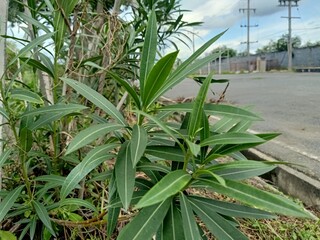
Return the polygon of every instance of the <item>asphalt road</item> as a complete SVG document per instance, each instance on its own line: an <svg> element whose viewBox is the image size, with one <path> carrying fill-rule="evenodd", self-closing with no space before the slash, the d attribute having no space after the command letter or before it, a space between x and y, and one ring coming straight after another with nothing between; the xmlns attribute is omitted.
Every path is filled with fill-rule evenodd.
<svg viewBox="0 0 320 240"><path fill-rule="evenodd" d="M302 165L294 167L307 174L320 180L320 73L289 73L285 72L281 73L258 73L244 74L222 75L216 75L215 79L229 79L230 83L225 96L225 101L240 106L251 106L251 109L266 121L258 122L251 129L258 132L281 132L280 136L270 143L265 144L259 149L277 159ZM170 98L189 97L196 96L199 87L193 80L187 79L167 93L165 96ZM210 88L216 95L209 93L208 98L217 98L222 93L226 84L212 84Z"/></svg>

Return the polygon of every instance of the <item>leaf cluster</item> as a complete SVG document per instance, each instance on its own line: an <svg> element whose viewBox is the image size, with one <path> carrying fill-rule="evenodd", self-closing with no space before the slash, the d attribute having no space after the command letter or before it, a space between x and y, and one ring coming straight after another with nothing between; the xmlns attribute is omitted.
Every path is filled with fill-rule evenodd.
<svg viewBox="0 0 320 240"><path fill-rule="evenodd" d="M28 53L40 48L45 41L50 40L56 45L52 59L43 54L34 59L22 58L25 64L29 63L40 72L45 73L53 80L54 97L52 102L36 91L32 91L25 83L16 81L16 75L7 79L1 88L3 106L0 111L10 131L6 149L0 157L0 168L14 168L19 170L18 180L7 174L0 192L0 222L10 230L14 222L19 222L18 230L13 233L21 239L46 239L77 235L80 229L97 230L98 236L110 239L114 234L120 239L205 239L199 219L217 239L247 239L239 229L237 218L273 218L277 214L313 218L311 214L287 198L260 190L246 184L244 180L263 174L274 169L277 163L264 162L247 159L240 151L262 144L278 135L274 133L252 134L247 131L253 122L261 120L259 116L245 109L227 105L207 103L206 96L212 82L213 73L204 78L196 99L191 103L163 105L157 101L161 96L181 82L188 76L218 57L218 53L198 59L223 33L213 37L178 67L174 66L178 52L169 53L157 60L158 34L157 12L154 8L148 14L143 46L139 58L138 88L117 68L104 68L90 59L81 64L83 72L88 67L104 72L100 76L110 79L118 91L123 93L122 97L123 105L114 102L86 78L66 71L63 77L58 75L59 57L64 48L65 38L70 32L67 16L71 16L78 1L57 1L58 5L50 5L51 1L44 1L48 8L57 9L53 18L53 32L41 23L32 21L38 28L48 30L25 45L9 65ZM235 199L240 203L230 203L193 194L192 189L209 190ZM173 113L180 113L184 119L180 122L170 122ZM232 157L234 161L225 163L219 160L225 156ZM79 233L81 238L92 237L90 230L86 235ZM60 88L65 89L64 96L59 98ZM7 231L0 231L1 235L12 237ZM119 223L125 223L124 227L118 232ZM219 121L212 121L211 116L219 117ZM102 232L96 229L103 225Z"/></svg>

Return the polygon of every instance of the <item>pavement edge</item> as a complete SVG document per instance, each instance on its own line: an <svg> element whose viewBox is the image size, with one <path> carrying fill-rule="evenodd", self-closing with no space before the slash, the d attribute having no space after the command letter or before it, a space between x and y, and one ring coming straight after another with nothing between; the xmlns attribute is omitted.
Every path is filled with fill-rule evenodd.
<svg viewBox="0 0 320 240"><path fill-rule="evenodd" d="M305 174L285 165L279 165L276 169L269 174L268 175L271 181L282 191L290 196L295 197L299 199L308 207L312 207L316 208L320 211L320 181L314 179ZM276 161L275 159L268 155L256 149L251 149L244 152L247 158L252 159L259 160Z"/></svg>

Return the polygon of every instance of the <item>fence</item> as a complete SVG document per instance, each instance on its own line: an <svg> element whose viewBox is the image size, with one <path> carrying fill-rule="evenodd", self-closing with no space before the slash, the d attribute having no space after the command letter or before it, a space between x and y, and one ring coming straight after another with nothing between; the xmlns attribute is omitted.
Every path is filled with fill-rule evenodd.
<svg viewBox="0 0 320 240"><path fill-rule="evenodd" d="M287 52L276 52L261 54L257 54L249 56L242 57L222 58L220 67L221 72L231 72L254 71L265 71L287 69L288 63L288 57ZM292 65L294 69L305 68L320 68L320 45L315 47L308 47L296 49L293 50ZM213 71L219 72L219 61L215 60L200 70L200 74L208 74L209 71Z"/></svg>

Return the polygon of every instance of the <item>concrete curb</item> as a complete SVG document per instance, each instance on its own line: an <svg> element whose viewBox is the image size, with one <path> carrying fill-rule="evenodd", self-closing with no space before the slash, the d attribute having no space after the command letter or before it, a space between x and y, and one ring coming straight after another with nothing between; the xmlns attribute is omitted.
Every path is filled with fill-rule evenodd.
<svg viewBox="0 0 320 240"><path fill-rule="evenodd" d="M294 169L284 165L279 165L275 170L270 173L269 177L275 185L279 187L280 190L289 195L297 198L301 200L306 206L310 207L314 207L320 210L320 181L314 179L310 177L305 174ZM250 159L260 160L275 161L275 159L268 155L256 149L251 149L244 152L245 156Z"/></svg>

